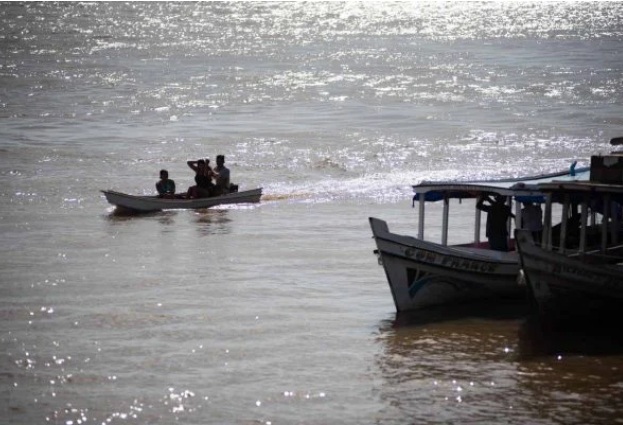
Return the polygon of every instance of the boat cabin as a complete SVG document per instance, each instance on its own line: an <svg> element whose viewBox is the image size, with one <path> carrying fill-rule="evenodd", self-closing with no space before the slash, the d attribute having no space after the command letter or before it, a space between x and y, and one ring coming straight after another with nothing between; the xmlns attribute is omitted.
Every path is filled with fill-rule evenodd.
<svg viewBox="0 0 623 425"><path fill-rule="evenodd" d="M538 184L536 188L543 193L545 200L543 237L540 243L544 249L565 254L587 255L598 261L617 262L622 260L623 246L622 220L623 212L623 154L596 156L591 157L590 177L589 181L555 181ZM561 214L559 221L553 214L553 205L559 205Z"/></svg>
<svg viewBox="0 0 623 425"><path fill-rule="evenodd" d="M426 204L432 202L443 202L441 241L442 246L448 246L449 214L450 200L455 199L459 200L470 199L476 200L488 194L494 194L504 196L508 205L514 203L515 227L521 227L522 217L522 203L545 203L545 198L538 185L555 181L579 182L589 180L590 168L575 169L575 162L568 171L534 176L493 180L457 181L424 182L413 186L414 193L413 204L418 203L418 238L424 241L426 224ZM465 246L488 249L488 242L481 242L481 210L475 207L473 242L460 246ZM509 235L511 235L511 220L508 223ZM511 240L508 246L512 249L514 245Z"/></svg>

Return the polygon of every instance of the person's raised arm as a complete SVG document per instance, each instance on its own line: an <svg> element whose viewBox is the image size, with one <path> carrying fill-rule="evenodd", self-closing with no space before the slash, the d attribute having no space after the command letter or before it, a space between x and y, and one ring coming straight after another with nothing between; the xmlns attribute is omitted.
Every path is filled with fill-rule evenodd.
<svg viewBox="0 0 623 425"><path fill-rule="evenodd" d="M190 160L186 162L188 163L187 164L193 171L197 172L198 170L198 165L197 167L198 161L194 161Z"/></svg>
<svg viewBox="0 0 623 425"><path fill-rule="evenodd" d="M476 208L482 211L488 212L490 209L490 205L484 205L485 200L486 201L490 204L492 204L492 201L489 195L484 194L480 196L476 205Z"/></svg>
<svg viewBox="0 0 623 425"><path fill-rule="evenodd" d="M486 208L483 203L486 199L486 196L484 195L480 195L478 198L478 200L476 206L477 209L482 210L485 208Z"/></svg>

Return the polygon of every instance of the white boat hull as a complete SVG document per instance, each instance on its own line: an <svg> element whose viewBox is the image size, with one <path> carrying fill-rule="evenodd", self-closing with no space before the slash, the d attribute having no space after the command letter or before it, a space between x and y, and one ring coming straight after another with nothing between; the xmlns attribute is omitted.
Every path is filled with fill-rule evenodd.
<svg viewBox="0 0 623 425"><path fill-rule="evenodd" d="M599 320L611 315L620 316L623 305L623 267L615 265L590 263L588 258L567 255L543 249L535 244L526 232L517 231L517 243L520 254L521 266L532 296L542 317L555 322L582 320Z"/></svg>
<svg viewBox="0 0 623 425"><path fill-rule="evenodd" d="M255 203L259 202L262 194L262 188L231 193L224 195L206 198L190 199L173 198L175 199L162 198L155 196L143 196L131 195L109 190L102 191L108 202L123 210L138 212L149 212L172 209L197 209L208 208L220 205L244 203Z"/></svg>
<svg viewBox="0 0 623 425"><path fill-rule="evenodd" d="M509 253L482 249L444 246L412 237L390 233L386 222L375 218L370 218L370 223L381 261L384 268L396 308L398 312L418 310L424 308L467 301L521 298L525 293L525 288L518 283L519 267L518 255L514 252Z"/></svg>

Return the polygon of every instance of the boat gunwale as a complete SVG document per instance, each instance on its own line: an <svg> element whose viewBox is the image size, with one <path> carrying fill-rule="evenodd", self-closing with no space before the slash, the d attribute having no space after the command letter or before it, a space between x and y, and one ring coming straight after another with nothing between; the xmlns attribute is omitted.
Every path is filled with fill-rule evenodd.
<svg viewBox="0 0 623 425"><path fill-rule="evenodd" d="M487 249L482 249L482 252L473 252L468 247L457 245L444 245L434 242L420 239L413 237L390 232L382 232L382 234L377 233L373 226L373 238L378 239L405 247L430 251L440 255L445 255L459 257L476 261L481 261L485 263L492 263L500 265L513 265L517 264L519 259L517 251L504 252ZM379 251L396 256L396 255L379 248ZM500 255L510 257L510 256L518 258L496 258ZM418 245L404 241L397 239L406 239L414 242ZM384 221L379 219L370 217L375 220ZM416 261L414 258L410 260Z"/></svg>

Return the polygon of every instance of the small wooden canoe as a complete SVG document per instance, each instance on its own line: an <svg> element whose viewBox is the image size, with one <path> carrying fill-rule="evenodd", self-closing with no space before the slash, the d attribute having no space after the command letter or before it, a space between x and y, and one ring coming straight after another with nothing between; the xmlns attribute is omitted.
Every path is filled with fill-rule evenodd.
<svg viewBox="0 0 623 425"><path fill-rule="evenodd" d="M202 209L227 204L250 203L259 203L262 193L262 187L250 190L235 192L224 195L205 198L190 199L178 198L162 198L155 196L146 196L132 195L109 190L101 190L108 202L120 209L132 212L150 212L171 209Z"/></svg>

